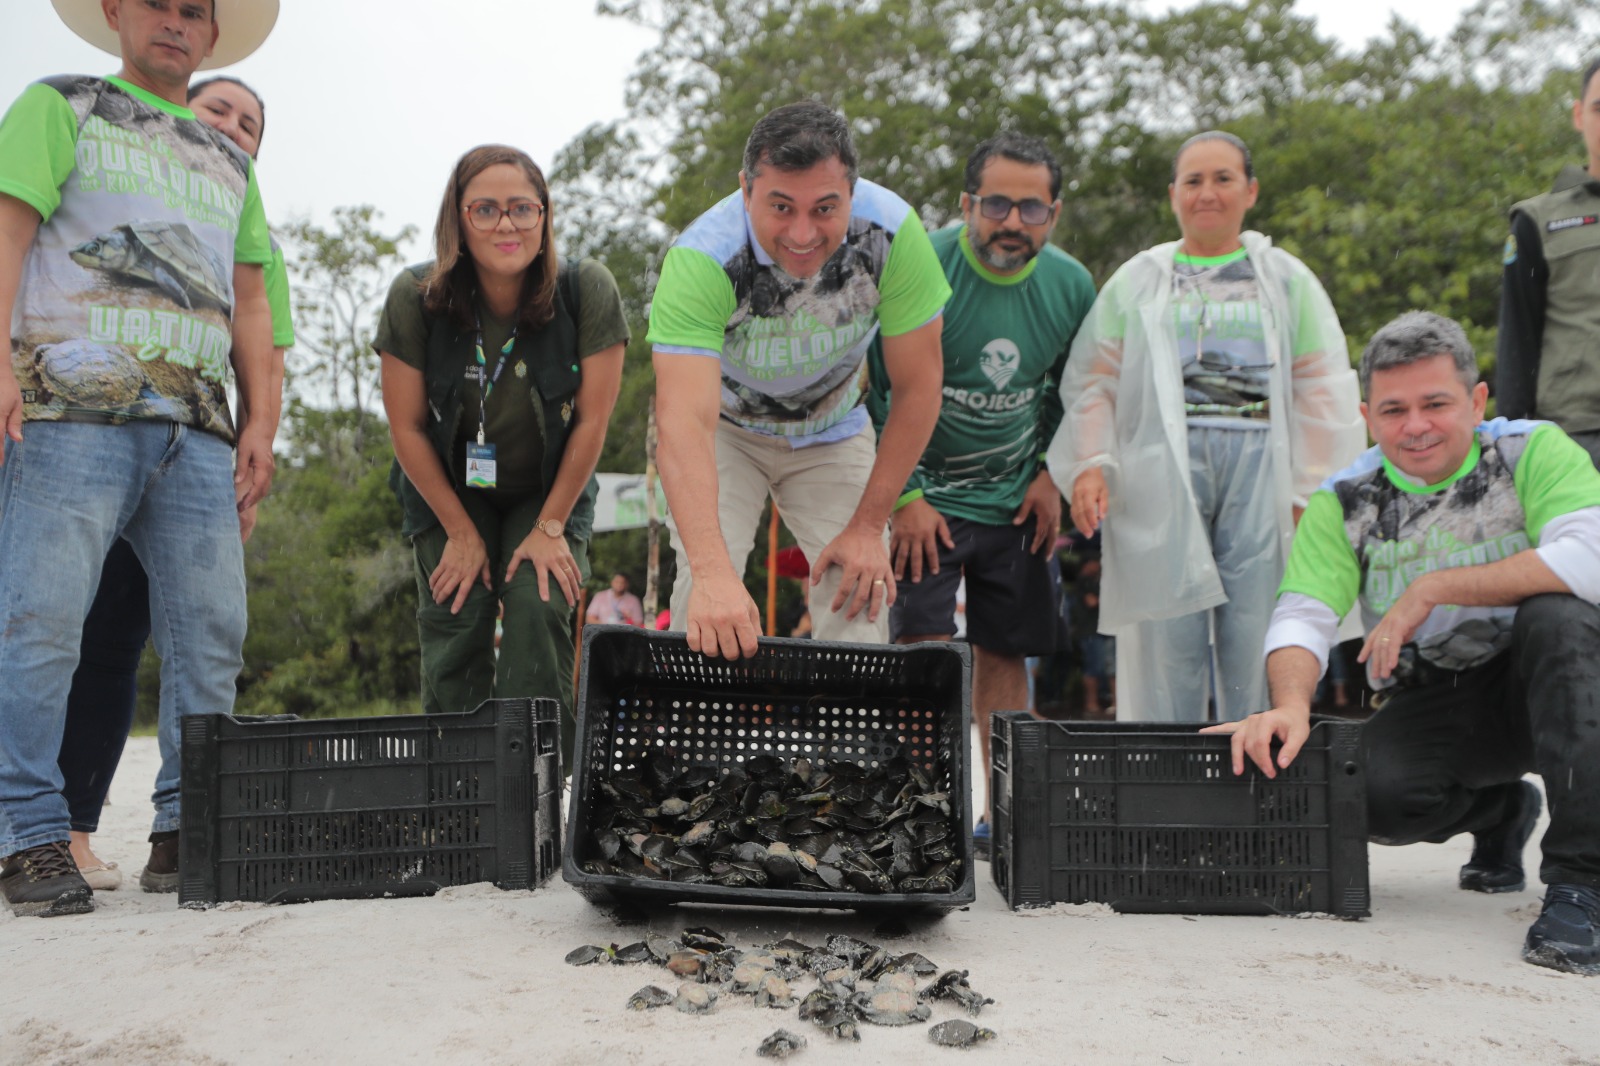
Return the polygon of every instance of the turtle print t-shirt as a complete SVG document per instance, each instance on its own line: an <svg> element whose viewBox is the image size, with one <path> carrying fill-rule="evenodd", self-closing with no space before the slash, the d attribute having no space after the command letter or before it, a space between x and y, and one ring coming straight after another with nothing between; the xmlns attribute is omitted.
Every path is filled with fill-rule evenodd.
<svg viewBox="0 0 1600 1066"><path fill-rule="evenodd" d="M25 261L11 326L13 368L23 395L25 419L108 422L153 418L191 425L233 442L235 433L225 390L231 363L234 262L268 264L274 256L251 161L242 150L184 109L117 78L66 76L29 85L0 123L0 191L36 208L43 220Z"/></svg>
<svg viewBox="0 0 1600 1066"><path fill-rule="evenodd" d="M1479 424L1473 445L1460 470L1435 485L1420 485L1403 475L1374 446L1312 494L1298 526L1280 593L1298 593L1318 600L1340 618L1358 602L1365 630L1369 634L1415 579L1431 571L1496 562L1538 545L1545 526L1558 517L1600 505L1600 479L1584 450L1549 422L1497 419ZM1517 606L1441 606L1434 608L1409 641L1424 662L1458 672L1481 664L1509 647ZM1394 683L1368 677L1376 688Z"/></svg>
<svg viewBox="0 0 1600 1066"><path fill-rule="evenodd" d="M1191 418L1211 416L1265 418L1270 376L1257 275L1243 247L1228 255L1206 258L1177 254L1174 265L1173 302L1178 350L1183 374L1186 412Z"/></svg>
<svg viewBox="0 0 1600 1066"><path fill-rule="evenodd" d="M735 192L695 220L668 251L652 301L648 339L656 352L720 358L722 375L721 417L758 433L784 437L795 447L841 440L863 431L869 420L862 401L867 347L879 331L894 337L927 324L940 313L951 292L918 215L905 200L869 181L859 178L853 189L847 236L814 278L794 278L781 269L755 239L741 193Z"/></svg>

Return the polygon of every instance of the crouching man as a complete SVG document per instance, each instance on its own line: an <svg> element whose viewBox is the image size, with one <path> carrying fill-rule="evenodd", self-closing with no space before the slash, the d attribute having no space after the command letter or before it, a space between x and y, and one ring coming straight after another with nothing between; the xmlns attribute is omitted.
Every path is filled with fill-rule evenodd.
<svg viewBox="0 0 1600 1066"><path fill-rule="evenodd" d="M1234 773L1242 773L1246 755L1269 777L1292 761L1309 734L1310 702L1341 618L1358 599L1367 635L1360 657L1382 702L1363 732L1370 839L1382 844L1439 843L1465 831L1475 836L1471 861L1460 870L1460 887L1487 893L1523 889L1522 851L1540 812L1540 793L1522 775L1538 772L1549 794L1551 819L1543 844L1544 909L1527 934L1522 956L1529 962L1571 972L1600 975L1600 607L1600 477L1582 449L1551 422L1483 420L1487 396L1470 343L1455 321L1412 311L1383 327L1365 348L1359 369L1368 428L1378 444L1313 494L1298 529L1265 646L1273 709L1210 731L1232 731ZM1275 736L1283 742L1274 766L1270 745Z"/></svg>

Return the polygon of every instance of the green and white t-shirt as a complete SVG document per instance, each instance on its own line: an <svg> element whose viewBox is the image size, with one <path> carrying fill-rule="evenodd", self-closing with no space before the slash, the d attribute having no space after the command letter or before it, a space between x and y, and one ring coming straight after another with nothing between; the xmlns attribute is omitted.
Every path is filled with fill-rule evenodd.
<svg viewBox="0 0 1600 1066"><path fill-rule="evenodd" d="M938 315L951 294L919 218L903 199L863 178L854 185L847 236L815 277L797 279L779 268L754 237L741 192L730 195L696 220L669 249L652 301L648 339L656 352L721 358L722 370L722 417L753 431L787 438L795 446L835 441L859 434L868 421L862 402L868 345L880 330L889 337L913 331Z"/></svg>
<svg viewBox="0 0 1600 1066"><path fill-rule="evenodd" d="M1590 551L1569 566L1551 559L1543 539L1548 527L1586 509L1600 507L1600 478L1585 452L1554 425L1544 422L1498 419L1480 424L1471 453L1456 473L1437 485L1419 485L1392 466L1374 446L1353 465L1330 478L1310 499L1297 529L1279 596L1307 596L1331 609L1335 621L1359 601L1365 631L1370 631L1418 576L1436 570L1492 563L1538 545L1542 558L1576 591L1594 584ZM1455 671L1481 664L1509 646L1515 606L1444 606L1436 607L1411 638L1423 661Z"/></svg>
<svg viewBox="0 0 1600 1066"><path fill-rule="evenodd" d="M43 80L26 89L0 123L0 191L33 206L43 219L24 265L12 326L12 364L22 391L25 419L112 422L152 418L192 425L233 441L234 429L225 392L232 350L233 263L269 264L273 256L266 220L249 155L190 112L119 79L70 76Z"/></svg>
<svg viewBox="0 0 1600 1066"><path fill-rule="evenodd" d="M931 439L907 486L907 499L919 493L941 513L991 525L1008 525L1039 468L1039 458L1062 420L1059 379L1075 334L1096 298L1091 275L1077 260L1051 244L1016 274L1001 277L984 266L970 246L965 225L934 232L930 241L953 291L941 322L944 369L941 411ZM874 341L871 360L873 384L869 407L880 426L892 401L883 369L881 344Z"/></svg>
<svg viewBox="0 0 1600 1066"><path fill-rule="evenodd" d="M1185 390L1185 408L1188 416L1245 416L1264 410L1269 390L1269 371L1257 274L1243 247L1228 255L1206 258L1177 253L1174 260L1173 311Z"/></svg>

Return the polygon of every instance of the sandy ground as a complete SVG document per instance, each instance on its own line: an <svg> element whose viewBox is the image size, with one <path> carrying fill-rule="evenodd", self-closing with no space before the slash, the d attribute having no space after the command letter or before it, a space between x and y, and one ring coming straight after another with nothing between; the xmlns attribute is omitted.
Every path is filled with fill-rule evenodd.
<svg viewBox="0 0 1600 1066"><path fill-rule="evenodd" d="M932 1046L923 1027L865 1027L860 1044L841 1044L788 1011L756 1009L747 998L725 997L709 1016L627 1011L626 998L646 982L672 987L670 974L651 966L565 966L562 957L579 944L641 940L644 926L621 927L558 880L535 892L503 892L484 884L448 890L431 899L331 902L292 906L231 903L209 911L179 911L173 896L144 895L134 881L147 849L148 789L158 759L153 739L132 740L97 839L101 856L119 861L131 875L123 890L99 894L94 914L50 920L0 915L0 1064L110 1063L695 1063L754 1060L759 1040L782 1025L811 1041L793 1062L875 1063L956 1059L1016 1063L1483 1063L1600 1064L1600 979L1560 974L1521 963L1517 949L1539 906L1537 891L1491 897L1458 891L1453 882L1469 844L1371 849L1372 918L1362 921L1119 915L1093 905L1010 914L980 864L978 901L968 910L916 924L892 945L971 972L972 986L997 1000L979 1019L999 1036L970 1054ZM873 926L847 913L679 908L653 920L664 931L709 924L747 945L789 934L814 943L837 931L873 939ZM932 1020L959 1016L942 1004Z"/></svg>

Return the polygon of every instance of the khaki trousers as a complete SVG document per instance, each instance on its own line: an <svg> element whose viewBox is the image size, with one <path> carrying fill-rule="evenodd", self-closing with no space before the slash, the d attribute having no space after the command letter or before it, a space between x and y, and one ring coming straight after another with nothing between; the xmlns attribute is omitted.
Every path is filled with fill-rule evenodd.
<svg viewBox="0 0 1600 1066"><path fill-rule="evenodd" d="M848 440L796 449L785 440L753 433L725 421L719 422L716 438L719 525L735 569L743 575L758 532L763 505L769 493L807 559L814 563L827 544L845 527L858 505L875 460L875 435L870 426ZM820 584L807 590L815 639L864 643L887 643L889 610L881 609L877 622L869 622L865 608L851 621L829 609L842 577L839 567L828 567ZM668 522L677 556L677 574L670 603L672 627L684 630L693 578L676 527L669 516ZM883 536L887 552L888 530L886 525Z"/></svg>

